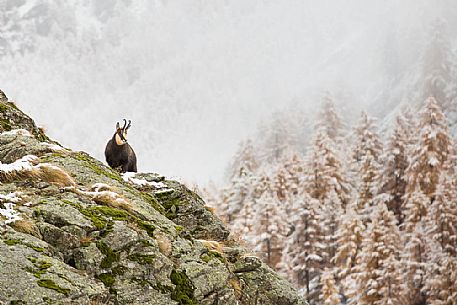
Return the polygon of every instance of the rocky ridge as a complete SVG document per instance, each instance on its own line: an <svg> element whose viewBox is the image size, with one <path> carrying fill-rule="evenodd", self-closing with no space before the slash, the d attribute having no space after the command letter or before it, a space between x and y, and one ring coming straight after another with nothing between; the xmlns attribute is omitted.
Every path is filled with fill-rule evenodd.
<svg viewBox="0 0 457 305"><path fill-rule="evenodd" d="M146 173L121 175L84 152L74 152L49 139L41 129L0 92L0 304L213 304L300 305L306 303L288 283L230 237L227 229L205 204L201 198L181 184L156 174Z"/></svg>

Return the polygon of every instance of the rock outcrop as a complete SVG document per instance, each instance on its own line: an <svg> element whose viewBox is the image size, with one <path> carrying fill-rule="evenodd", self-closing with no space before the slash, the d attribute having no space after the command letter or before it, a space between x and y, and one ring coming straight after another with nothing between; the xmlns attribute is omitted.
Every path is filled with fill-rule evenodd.
<svg viewBox="0 0 457 305"><path fill-rule="evenodd" d="M176 181L170 181L157 174L127 174L123 176L83 152L74 152L52 141L38 128L31 119L0 94L0 262L0 304L207 304L299 305L306 303L290 285L248 251L229 238L227 229L198 196Z"/></svg>

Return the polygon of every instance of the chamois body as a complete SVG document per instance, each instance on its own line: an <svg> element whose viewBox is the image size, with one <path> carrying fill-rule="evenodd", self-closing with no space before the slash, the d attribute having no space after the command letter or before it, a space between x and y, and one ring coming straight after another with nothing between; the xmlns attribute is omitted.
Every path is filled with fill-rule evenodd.
<svg viewBox="0 0 457 305"><path fill-rule="evenodd" d="M120 128L117 122L116 128L116 132L107 144L105 150L105 154L106 160L109 166L115 169L120 169L121 172L137 172L137 162L135 153L132 148L127 142L127 131L130 126L130 120L128 126L126 120L125 121L124 127Z"/></svg>

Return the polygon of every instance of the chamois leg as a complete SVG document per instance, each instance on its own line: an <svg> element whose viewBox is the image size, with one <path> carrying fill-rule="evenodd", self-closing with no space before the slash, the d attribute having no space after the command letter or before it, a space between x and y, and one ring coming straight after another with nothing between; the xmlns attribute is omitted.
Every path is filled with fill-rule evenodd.
<svg viewBox="0 0 457 305"><path fill-rule="evenodd" d="M129 171L133 172L137 172L137 167L136 162L132 162L131 166L130 167Z"/></svg>
<svg viewBox="0 0 457 305"><path fill-rule="evenodd" d="M122 167L122 173L128 172L129 170L129 166L128 162L127 162L123 164Z"/></svg>

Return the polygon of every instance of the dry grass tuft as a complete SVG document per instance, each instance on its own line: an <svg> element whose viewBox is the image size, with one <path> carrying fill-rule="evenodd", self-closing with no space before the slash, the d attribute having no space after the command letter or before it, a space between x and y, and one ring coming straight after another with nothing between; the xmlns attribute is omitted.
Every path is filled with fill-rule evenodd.
<svg viewBox="0 0 457 305"><path fill-rule="evenodd" d="M45 134L47 130L45 126L38 126L38 130L42 133Z"/></svg>
<svg viewBox="0 0 457 305"><path fill-rule="evenodd" d="M74 192L78 194L83 196L88 197L94 201L98 204L103 205L114 208L121 209L126 210L124 211L132 212L132 208L129 202L123 197L117 193L110 191L94 191L96 192L88 191L83 191L75 188Z"/></svg>
<svg viewBox="0 0 457 305"><path fill-rule="evenodd" d="M234 289L235 295L237 299L240 299L242 295L242 291L241 284L239 279L235 277L233 277L229 279L229 283L232 287Z"/></svg>
<svg viewBox="0 0 457 305"><path fill-rule="evenodd" d="M76 185L73 179L70 175L60 168L56 166L47 163L43 163L36 166L39 171L39 176L42 180L60 187L73 187Z"/></svg>
<svg viewBox="0 0 457 305"><path fill-rule="evenodd" d="M127 211L131 211L132 209L128 201L116 193L108 191L103 191L101 192L95 192L95 195L91 198L98 204L105 205L113 208L117 208L122 209Z"/></svg>
<svg viewBox="0 0 457 305"><path fill-rule="evenodd" d="M28 219L20 219L9 225L16 231L31 235L36 237L41 238L39 231L39 230L33 221Z"/></svg>
<svg viewBox="0 0 457 305"><path fill-rule="evenodd" d="M203 207L214 215L216 215L216 209L213 207L211 207L206 205Z"/></svg>
<svg viewBox="0 0 457 305"><path fill-rule="evenodd" d="M90 236L84 236L80 238L80 243L83 245L88 245L95 240L94 239L94 238Z"/></svg>
<svg viewBox="0 0 457 305"><path fill-rule="evenodd" d="M221 254L223 253L224 245L224 244L217 241L205 240L198 239L197 241L201 242L208 250L215 251Z"/></svg>
<svg viewBox="0 0 457 305"><path fill-rule="evenodd" d="M21 158L10 164L0 164L0 182L6 182L19 179L31 179L36 180L40 179L60 187L73 187L76 185L74 181L65 171L58 167L47 163L39 164L40 160L35 156L29 155Z"/></svg>
<svg viewBox="0 0 457 305"><path fill-rule="evenodd" d="M154 236L158 244L159 250L163 255L167 256L171 255L172 251L172 244L169 238L164 234L160 232L158 233L154 233Z"/></svg>
<svg viewBox="0 0 457 305"><path fill-rule="evenodd" d="M90 301L90 305L105 305L112 304L111 300L111 296L110 295L107 295L103 296L98 296L94 298Z"/></svg>

